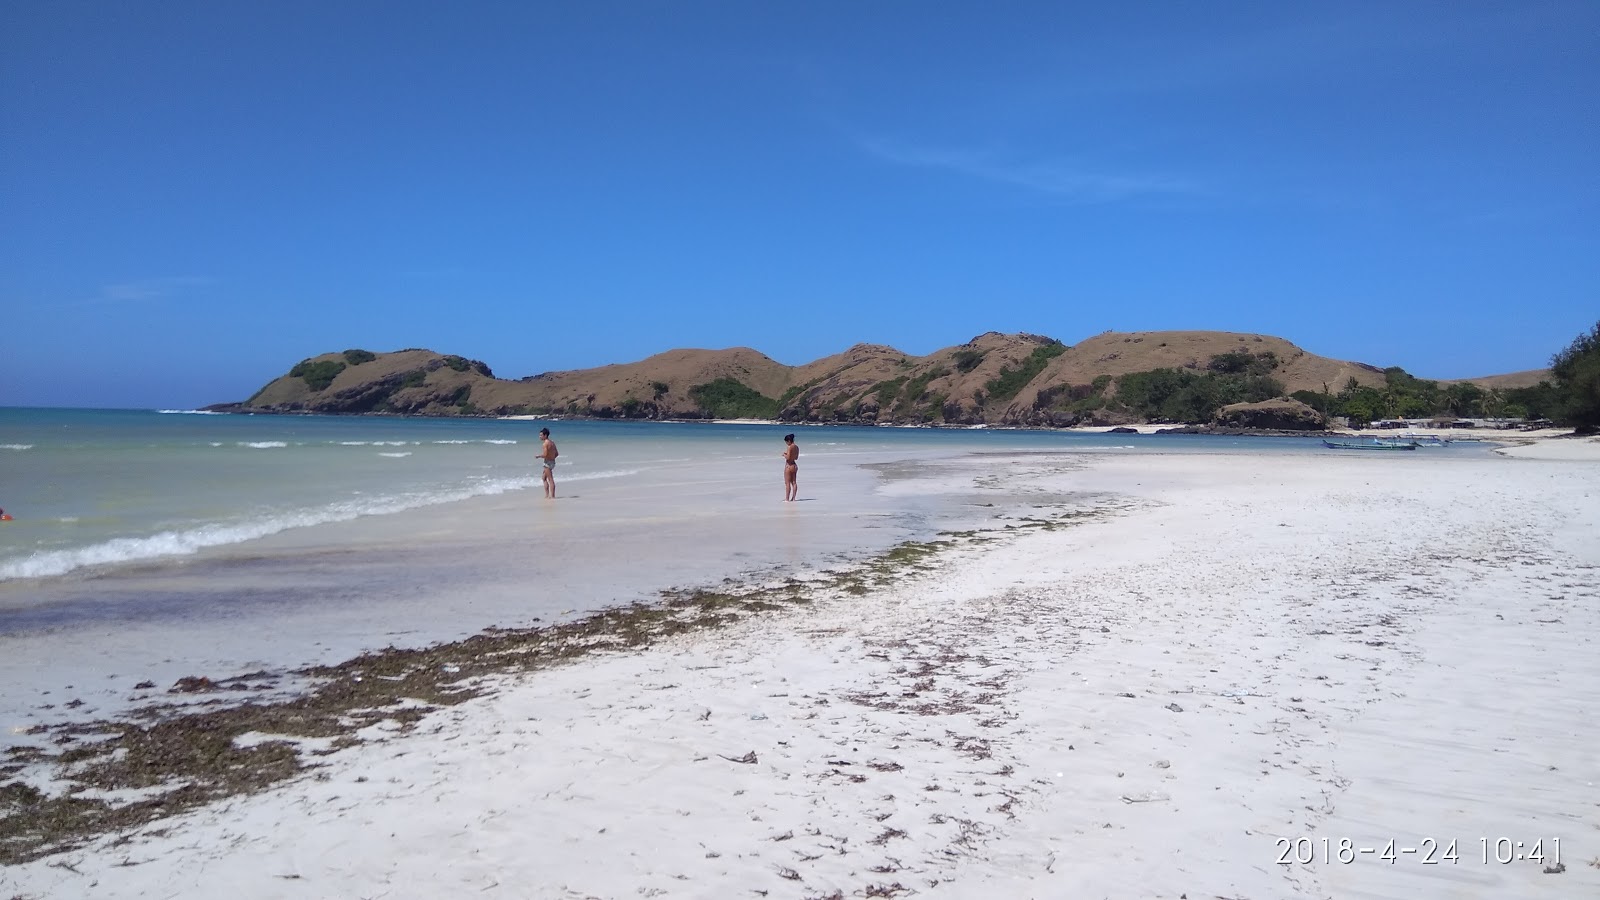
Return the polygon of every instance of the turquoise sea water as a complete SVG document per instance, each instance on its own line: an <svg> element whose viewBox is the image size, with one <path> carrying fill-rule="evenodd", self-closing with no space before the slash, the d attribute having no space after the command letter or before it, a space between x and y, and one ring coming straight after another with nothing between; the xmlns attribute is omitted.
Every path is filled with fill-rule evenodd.
<svg viewBox="0 0 1600 900"><path fill-rule="evenodd" d="M665 589L776 581L860 559L899 543L1099 502L1107 490L1074 454L1222 453L1268 472L1286 454L1333 454L1317 440L1092 434L1038 431L564 421L207 415L190 412L0 409L0 505L16 518L0 525L0 700L0 726L16 731L64 713L56 703L67 691L88 703L74 713L92 717L136 701L135 682L169 685L184 675L292 670L304 664L337 662L369 649L460 639L489 627L561 622L603 607L649 600ZM556 502L542 499L535 456L540 425L548 423L561 449ZM781 435L798 432L801 502L782 502ZM1482 448L1369 454L1374 465L1420 465ZM1056 472L1054 494L1008 490L1009 476Z"/></svg>
<svg viewBox="0 0 1600 900"><path fill-rule="evenodd" d="M225 415L171 411L0 408L0 503L15 519L0 528L0 580L46 578L84 570L179 556L309 527L404 514L473 497L528 491L538 496L538 429L548 423L562 449L558 480L569 490L587 481L647 482L676 467L720 467L775 455L786 426L634 422ZM883 458L897 454L1038 450L1130 452L1325 452L1317 440L1092 434L1023 430L819 427L801 429L808 460L819 452Z"/></svg>

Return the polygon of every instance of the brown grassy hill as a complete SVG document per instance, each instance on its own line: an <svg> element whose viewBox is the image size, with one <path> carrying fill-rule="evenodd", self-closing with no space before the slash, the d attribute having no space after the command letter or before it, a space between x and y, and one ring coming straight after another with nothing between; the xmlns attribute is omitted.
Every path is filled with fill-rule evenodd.
<svg viewBox="0 0 1600 900"><path fill-rule="evenodd" d="M484 395L493 409L521 407L578 415L666 418L698 418L707 415L689 394L694 387L730 378L766 397L778 398L792 382L794 370L752 349L743 347L720 350L682 349L667 351L636 362L588 369L546 373L505 384Z"/></svg>
<svg viewBox="0 0 1600 900"><path fill-rule="evenodd" d="M1008 335L990 332L963 344L919 357L907 356L887 347L860 345L844 354L801 369L814 376L798 382L779 413L780 418L797 421L928 423L984 422L985 386L1007 367L1016 367L1039 347L1057 344L1053 339L1026 334Z"/></svg>
<svg viewBox="0 0 1600 900"><path fill-rule="evenodd" d="M804 420L815 410L815 419L832 414L841 408L851 409L856 400L875 386L894 377L912 367L916 358L885 345L857 344L847 351L795 368L791 385L780 398L780 416L792 420Z"/></svg>
<svg viewBox="0 0 1600 900"><path fill-rule="evenodd" d="M1499 375L1463 379L1441 380L1439 384L1471 383L1486 390L1494 389L1505 390L1534 387L1541 382L1552 380L1553 375L1550 369L1537 369Z"/></svg>
<svg viewBox="0 0 1600 900"><path fill-rule="evenodd" d="M1205 371L1213 357L1227 353L1272 354L1278 364L1269 374L1283 385L1285 395L1302 390L1321 391L1325 387L1337 393L1353 377L1359 384L1381 387L1386 379L1381 369L1366 364L1336 360L1311 354L1282 338L1255 334L1208 331L1107 332L1075 344L1049 363L1036 381L1031 382L1003 412L1001 418L1024 419L1033 411L1050 408L1052 390L1059 396L1081 395L1098 377L1111 376L1108 393L1115 394L1115 379L1131 373L1162 369Z"/></svg>
<svg viewBox="0 0 1600 900"><path fill-rule="evenodd" d="M1041 382L1091 383L1098 375L1119 375L1161 368L1204 370L1209 360L1216 355L1237 352L1258 354L1270 351L1280 364L1272 373L1289 394L1299 390L1339 390L1352 378L1363 385L1382 386L1386 381L1381 368L1354 362L1341 361L1310 354L1287 340L1265 335L1208 331L1164 331L1156 332L1106 332L1084 340L1054 360L1044 372Z"/></svg>
<svg viewBox="0 0 1600 900"><path fill-rule="evenodd" d="M1131 421L1117 394L1130 375L1165 368L1202 376L1229 359L1281 384L1282 392L1340 390L1350 380L1380 388L1386 377L1377 367L1314 355L1279 337L1222 332L1170 331L1100 334L1071 346L1042 335L989 333L921 357L881 345L863 344L799 367L785 366L750 348L671 350L636 362L541 374L517 380L498 379L482 362L418 349L376 354L356 349L309 358L244 401L215 408L275 412L390 413L432 415L539 414L611 418L693 419L715 417L753 417L812 422L1045 425ZM1484 387L1530 385L1549 373L1538 371L1470 380Z"/></svg>

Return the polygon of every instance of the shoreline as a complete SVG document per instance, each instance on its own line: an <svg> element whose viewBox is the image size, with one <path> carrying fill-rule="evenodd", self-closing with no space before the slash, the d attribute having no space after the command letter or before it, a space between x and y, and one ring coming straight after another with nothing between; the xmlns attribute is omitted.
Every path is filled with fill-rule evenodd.
<svg viewBox="0 0 1600 900"><path fill-rule="evenodd" d="M909 424L791 421L775 419L627 419L596 417L572 417L551 414L486 417L504 420L652 423L656 422L687 425L754 425L779 427L832 428L836 427L918 429L955 431L974 430L1054 432L1088 434L1106 434L1121 429L1133 429L1134 433L1149 436L1180 428L1193 427L1193 423L1141 423L1099 426L1036 426L989 423L961 424L937 423ZM1584 440L1600 438L1594 435L1579 435L1572 428L1508 429L1464 429L1419 427L1403 429L1363 429L1334 427L1319 431L1292 432L1262 429L1234 429L1227 432L1231 436L1295 436L1313 438L1324 436L1389 438L1422 437L1495 443L1512 443L1563 439Z"/></svg>
<svg viewBox="0 0 1600 900"><path fill-rule="evenodd" d="M751 418L718 419L674 418L659 419L573 416L565 414L473 415L425 416L384 413L361 413L351 414L311 412L233 411L212 412L202 409L194 412L221 415L350 416L355 417L488 420L505 421L657 423L683 425L751 425L781 427L825 428L840 427L950 430L1034 431L1091 434L1104 434L1120 429L1131 429L1139 435L1156 435L1174 429L1193 427L1206 423L1135 423L1099 426L1073 426L1013 425L994 423L953 424L949 423L901 423L793 421ZM1231 429L1227 435L1253 437L1297 436L1311 438L1325 436L1372 438L1421 437L1494 443L1518 444L1556 439L1594 440L1597 436L1577 434L1572 428L1514 428L1470 429L1419 427L1384 429L1333 427L1320 431L1293 432L1258 429Z"/></svg>
<svg viewBox="0 0 1600 900"><path fill-rule="evenodd" d="M503 680L578 662L592 655L647 650L666 640L843 597L860 597L907 573L927 568L930 559L960 546L1012 538L1115 512L1115 505L1021 517L1003 526L939 533L927 540L908 540L859 561L771 580L682 589L661 587L653 600L608 606L569 622L530 627L491 627L463 639L368 651L347 659L277 672L189 674L168 687L144 682L144 702L115 718L39 723L19 733L35 740L11 744L0 761L0 846L0 868L58 856L113 833L123 833L239 797L262 793L323 766L322 758L370 740L405 737L425 717L495 693Z"/></svg>

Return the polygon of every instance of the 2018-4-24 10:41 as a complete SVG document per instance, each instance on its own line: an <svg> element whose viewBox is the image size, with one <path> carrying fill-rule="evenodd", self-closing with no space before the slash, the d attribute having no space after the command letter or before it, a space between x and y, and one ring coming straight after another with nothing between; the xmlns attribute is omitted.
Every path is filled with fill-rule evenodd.
<svg viewBox="0 0 1600 900"><path fill-rule="evenodd" d="M1560 865L1561 838L1541 839L1526 841L1505 837L1478 837L1477 853L1473 853L1468 842L1468 850L1464 855L1456 838L1444 843L1432 837L1406 843L1392 838L1382 842L1357 842L1348 838L1277 838L1278 856L1277 863L1281 865L1324 863L1352 863L1365 856L1393 864L1406 859L1413 859L1425 865L1472 863L1489 864L1509 864L1518 860Z"/></svg>

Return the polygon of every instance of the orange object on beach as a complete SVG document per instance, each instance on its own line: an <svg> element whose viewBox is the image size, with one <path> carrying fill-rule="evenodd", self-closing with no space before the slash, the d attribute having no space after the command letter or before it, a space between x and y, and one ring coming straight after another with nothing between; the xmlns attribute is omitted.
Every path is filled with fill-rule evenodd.
<svg viewBox="0 0 1600 900"><path fill-rule="evenodd" d="M0 512L0 521L12 521L12 516L1 511Z"/></svg>

